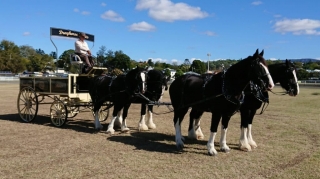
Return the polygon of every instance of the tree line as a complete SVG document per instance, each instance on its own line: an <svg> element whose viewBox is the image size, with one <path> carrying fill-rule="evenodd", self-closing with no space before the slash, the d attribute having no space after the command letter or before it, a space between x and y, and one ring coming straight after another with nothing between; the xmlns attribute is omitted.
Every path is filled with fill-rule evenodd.
<svg viewBox="0 0 320 179"><path fill-rule="evenodd" d="M17 46L13 41L3 40L0 43L0 71L10 71L15 74L25 71L34 72L44 72L50 70L54 70L58 68L61 68L74 74L78 69L70 63L70 55L74 53L73 49L65 50L57 59L57 54L53 51L47 54L41 49L35 49L28 45ZM150 66L156 69L165 71L166 75L170 75L169 69L172 69L176 71L175 77L181 76L183 74L190 71L201 74L206 73L209 65L209 71L220 71L228 68L242 59L234 60L236 59L229 59L213 61L203 62L197 59L190 62L190 59L185 59L182 64L178 65L175 61L171 64L158 61L154 62L151 58L144 62L134 60L130 58L131 57L120 50L114 51L106 48L105 46L101 46L96 55L93 55L96 65L103 67L109 67L123 71L129 70L137 66L144 67ZM297 69L297 75L299 80L303 80L311 78L320 78L320 72L306 72L309 70L320 69L320 62L310 62L312 61L306 63L294 62ZM282 60L267 60L267 64L282 63Z"/></svg>

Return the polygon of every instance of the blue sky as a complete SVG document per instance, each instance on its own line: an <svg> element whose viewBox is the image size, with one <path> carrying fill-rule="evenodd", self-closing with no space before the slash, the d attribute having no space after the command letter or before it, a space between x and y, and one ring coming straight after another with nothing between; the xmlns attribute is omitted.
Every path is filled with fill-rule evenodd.
<svg viewBox="0 0 320 179"><path fill-rule="evenodd" d="M320 0L264 0L258 1L248 0L134 0L46 0L0 0L0 40L9 40L19 46L28 45L36 49L41 49L48 53L56 50L50 39L50 27L75 30L95 35L95 43L88 42L89 46L93 47L92 51L95 55L101 46L114 51L121 50L135 61L145 61L151 58L154 62L159 61L169 63L176 62L181 63L187 58L191 60L199 59L204 61L222 59L237 59L244 58L254 53L256 49L265 50L264 57L268 59L282 59L313 58L320 59L320 15L319 10ZM51 37L57 47L59 56L65 50L74 48L74 39L64 39Z"/></svg>

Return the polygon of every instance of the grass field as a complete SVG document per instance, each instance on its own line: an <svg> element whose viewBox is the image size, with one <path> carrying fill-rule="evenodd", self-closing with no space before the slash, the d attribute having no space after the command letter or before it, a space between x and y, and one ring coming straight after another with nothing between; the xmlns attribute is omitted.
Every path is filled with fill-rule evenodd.
<svg viewBox="0 0 320 179"><path fill-rule="evenodd" d="M184 151L177 152L174 139L173 113L168 113L166 106L155 107L155 112L164 114L153 116L158 129L138 133L137 128L141 106L133 104L129 110L127 123L132 132L124 134L118 131L113 135L106 134L106 129L111 117L104 124L104 129L97 133L93 128L93 117L89 111L84 111L71 120L62 128L58 128L51 125L49 115L49 105L39 105L39 111L36 120L31 123L25 123L20 120L16 105L17 97L19 92L18 83L6 83L0 82L0 178L42 178L131 178L228 178L258 178L313 179L320 178L320 87L300 87L300 94L296 97L270 94L270 104L263 115L256 115L253 125L253 136L259 147L250 152L245 152L238 150L238 142L240 135L240 119L238 113L234 115L230 121L227 138L227 143L232 150L229 154L218 151L218 155L214 157L207 154L206 144L209 136L210 114L204 113L201 125L205 136L204 140L198 141L187 139L188 116L182 123L182 131L186 139ZM166 93L163 101L170 101L168 93ZM273 91L278 92L283 91L278 86ZM219 140L216 140L216 149L219 149ZM219 134L216 139L220 138Z"/></svg>

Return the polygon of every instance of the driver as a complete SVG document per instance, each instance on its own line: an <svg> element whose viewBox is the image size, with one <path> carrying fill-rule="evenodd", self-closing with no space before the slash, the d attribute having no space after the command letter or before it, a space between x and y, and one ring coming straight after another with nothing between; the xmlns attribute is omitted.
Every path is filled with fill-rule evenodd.
<svg viewBox="0 0 320 179"><path fill-rule="evenodd" d="M94 63L92 59L91 52L89 48L87 43L84 40L86 36L86 34L82 32L83 33L79 33L79 41L78 39L75 43L75 54L77 54L82 60L85 64L84 69L85 67L85 72L88 72L94 65Z"/></svg>

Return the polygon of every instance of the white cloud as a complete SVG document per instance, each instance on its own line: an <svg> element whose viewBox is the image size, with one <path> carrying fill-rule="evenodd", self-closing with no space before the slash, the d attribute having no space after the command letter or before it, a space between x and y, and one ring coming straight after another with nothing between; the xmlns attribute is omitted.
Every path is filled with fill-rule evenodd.
<svg viewBox="0 0 320 179"><path fill-rule="evenodd" d="M274 61L279 59L275 58L270 58L269 60L270 60Z"/></svg>
<svg viewBox="0 0 320 179"><path fill-rule="evenodd" d="M210 36L215 36L216 34L216 33L211 31L208 31L204 32L205 35Z"/></svg>
<svg viewBox="0 0 320 179"><path fill-rule="evenodd" d="M157 58L151 58L154 63L158 62L162 63L166 63L167 61L167 59Z"/></svg>
<svg viewBox="0 0 320 179"><path fill-rule="evenodd" d="M81 14L84 15L89 15L91 13L88 11L82 11ZM75 9L73 11L77 13L81 11L77 8L73 8Z"/></svg>
<svg viewBox="0 0 320 179"><path fill-rule="evenodd" d="M260 1L255 1L250 4L254 5L261 5L263 3Z"/></svg>
<svg viewBox="0 0 320 179"><path fill-rule="evenodd" d="M132 31L154 31L156 29L155 26L152 25L147 23L148 22L143 21L138 23L133 23L133 24L129 26L129 30Z"/></svg>
<svg viewBox="0 0 320 179"><path fill-rule="evenodd" d="M124 18L123 18L115 12L111 10L109 10L107 11L101 15L101 18L108 20L119 22L123 22L124 20Z"/></svg>
<svg viewBox="0 0 320 179"><path fill-rule="evenodd" d="M24 31L23 36L27 36L31 35L30 32L25 32Z"/></svg>
<svg viewBox="0 0 320 179"><path fill-rule="evenodd" d="M283 34L287 33L291 33L295 35L320 35L320 22L319 20L305 19L282 19L284 20L280 20L276 21L274 27L275 31Z"/></svg>
<svg viewBox="0 0 320 179"><path fill-rule="evenodd" d="M101 3L101 6L106 6L108 4L104 3Z"/></svg>
<svg viewBox="0 0 320 179"><path fill-rule="evenodd" d="M208 13L201 11L201 7L193 7L185 3L174 3L170 1L172 0L138 0L136 5L136 9L139 10L143 10L147 9L150 17L151 17L157 20L162 21L171 22L179 20L188 20L199 19L204 18L208 16Z"/></svg>
<svg viewBox="0 0 320 179"><path fill-rule="evenodd" d="M81 14L84 15L89 15L91 13L87 11L82 11Z"/></svg>

